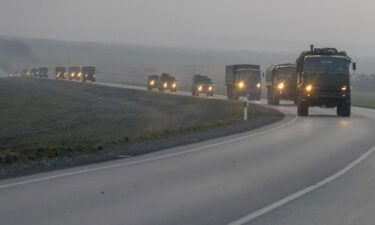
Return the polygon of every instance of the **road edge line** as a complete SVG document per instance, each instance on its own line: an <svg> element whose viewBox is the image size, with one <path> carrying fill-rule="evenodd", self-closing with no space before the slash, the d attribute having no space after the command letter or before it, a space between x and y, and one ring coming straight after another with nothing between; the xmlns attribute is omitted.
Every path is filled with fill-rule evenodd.
<svg viewBox="0 0 375 225"><path fill-rule="evenodd" d="M277 208L295 200L300 197L309 193L333 181L342 176L358 165L370 156L375 150L375 146L374 146L368 150L362 155L355 160L347 166L330 176L313 185L307 187L290 195L275 202L267 206L253 212L235 221L228 224L229 225L244 225L244 224L252 221L257 218L270 212Z"/></svg>

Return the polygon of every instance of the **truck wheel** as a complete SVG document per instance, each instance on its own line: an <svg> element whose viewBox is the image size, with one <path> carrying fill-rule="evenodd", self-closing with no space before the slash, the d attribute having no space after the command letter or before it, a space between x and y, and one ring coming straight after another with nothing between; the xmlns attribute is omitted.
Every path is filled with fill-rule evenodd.
<svg viewBox="0 0 375 225"><path fill-rule="evenodd" d="M268 105L272 105L273 104L273 100L272 91L271 87L267 87L267 103Z"/></svg>
<svg viewBox="0 0 375 225"><path fill-rule="evenodd" d="M351 107L350 103L348 103L344 101L339 104L338 103L337 110L337 115L340 116L346 117L350 117L351 113Z"/></svg>
<svg viewBox="0 0 375 225"><path fill-rule="evenodd" d="M298 98L295 96L293 100L294 105L298 105Z"/></svg>
<svg viewBox="0 0 375 225"><path fill-rule="evenodd" d="M256 98L257 101L260 101L261 99L261 94L259 93Z"/></svg>
<svg viewBox="0 0 375 225"><path fill-rule="evenodd" d="M299 102L297 108L297 112L299 116L308 116L308 107L305 103Z"/></svg>
<svg viewBox="0 0 375 225"><path fill-rule="evenodd" d="M227 96L228 100L233 100L232 91L232 90L231 86L228 86L227 89Z"/></svg>
<svg viewBox="0 0 375 225"><path fill-rule="evenodd" d="M147 85L147 89L148 91L152 90L152 88L148 86Z"/></svg>
<svg viewBox="0 0 375 225"><path fill-rule="evenodd" d="M280 97L279 96L275 96L273 100L273 105L279 105L280 103Z"/></svg>

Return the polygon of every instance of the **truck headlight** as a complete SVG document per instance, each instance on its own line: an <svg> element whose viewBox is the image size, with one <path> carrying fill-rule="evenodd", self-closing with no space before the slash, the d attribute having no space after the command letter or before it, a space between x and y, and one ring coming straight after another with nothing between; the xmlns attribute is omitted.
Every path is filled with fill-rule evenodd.
<svg viewBox="0 0 375 225"><path fill-rule="evenodd" d="M198 88L199 91L202 91L202 88L204 87L200 86Z"/></svg>
<svg viewBox="0 0 375 225"><path fill-rule="evenodd" d="M78 77L81 77L82 73L78 73Z"/></svg>
<svg viewBox="0 0 375 225"><path fill-rule="evenodd" d="M71 77L72 77L76 74L74 73L75 72L71 73Z"/></svg>
<svg viewBox="0 0 375 225"><path fill-rule="evenodd" d="M154 83L154 81L153 79L150 83L150 85L152 85L153 87Z"/></svg>
<svg viewBox="0 0 375 225"><path fill-rule="evenodd" d="M261 84L259 82L257 85L257 88L260 88L261 86Z"/></svg>
<svg viewBox="0 0 375 225"><path fill-rule="evenodd" d="M280 83L278 86L278 89L282 90L284 87L284 83Z"/></svg>
<svg viewBox="0 0 375 225"><path fill-rule="evenodd" d="M312 89L312 85L307 85L306 87L306 91L310 92Z"/></svg>
<svg viewBox="0 0 375 225"><path fill-rule="evenodd" d="M168 87L168 84L166 83L164 83L163 87L166 88Z"/></svg>
<svg viewBox="0 0 375 225"><path fill-rule="evenodd" d="M172 87L175 88L176 88L176 83L173 83Z"/></svg>
<svg viewBox="0 0 375 225"><path fill-rule="evenodd" d="M211 91L212 91L212 86L209 86L208 90Z"/></svg>
<svg viewBox="0 0 375 225"><path fill-rule="evenodd" d="M243 81L242 81L238 83L238 87L242 89L245 85Z"/></svg>
<svg viewBox="0 0 375 225"><path fill-rule="evenodd" d="M347 90L347 86L343 86L341 89L342 91L346 91Z"/></svg>

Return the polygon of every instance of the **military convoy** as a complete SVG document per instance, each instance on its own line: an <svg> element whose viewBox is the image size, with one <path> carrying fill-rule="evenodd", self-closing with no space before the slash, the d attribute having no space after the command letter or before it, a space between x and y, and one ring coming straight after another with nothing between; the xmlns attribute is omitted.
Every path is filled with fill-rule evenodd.
<svg viewBox="0 0 375 225"><path fill-rule="evenodd" d="M225 81L227 88L227 94L228 100L237 100L241 97L246 97L250 100L260 100L261 90L261 76L260 65L240 64L237 65L230 65L226 66Z"/></svg>
<svg viewBox="0 0 375 225"><path fill-rule="evenodd" d="M338 116L350 117L351 111L350 67L356 71L356 63L352 63L350 58L345 51L339 51L335 48L315 48L312 44L309 51L303 51L293 65L289 63L270 66L265 73L265 78L267 90L267 103L271 105L278 105L282 99L292 100L297 107L297 113L301 116L307 116L309 113L309 107L320 106L318 107L332 108L336 107ZM259 65L247 64L226 65L225 76L225 84L227 88L227 96L228 100L237 100L241 97L245 97L249 100L260 100L261 96L261 71ZM88 66L88 67L70 67L66 71L66 67L55 67L55 79L83 80L82 82L89 80L96 82L95 72L97 71L95 67ZM176 78L167 73L164 73L160 76L154 75L149 76L147 82L147 90L158 89L160 93L168 90L172 92L177 92L177 83ZM214 87L212 80L206 76L198 74L193 76L191 90L192 96L198 96L202 94L213 97ZM48 78L48 67L42 67L29 70L24 69L20 74L16 73L9 74L12 77L27 77Z"/></svg>
<svg viewBox="0 0 375 225"><path fill-rule="evenodd" d="M296 66L293 64L279 64L281 65L276 65L269 67L266 71L266 75L267 99L267 103L271 105L279 105L280 99L285 99L294 101L294 104L297 104L296 89L297 82L296 73Z"/></svg>
<svg viewBox="0 0 375 225"><path fill-rule="evenodd" d="M206 76L200 75L202 74L198 74L193 76L192 85L192 96L198 96L202 93L207 95L208 96L213 96L213 83L211 79Z"/></svg>
<svg viewBox="0 0 375 225"><path fill-rule="evenodd" d="M309 112L308 108L312 106L317 106L331 108L337 107L337 115L340 116L349 117L351 113L351 101L350 78L350 71L351 59L346 52L338 50L334 48L315 48L312 44L310 47L310 51L303 51L298 58L296 62L297 68L297 94L298 102L297 111L299 116L307 116ZM356 63L352 63L352 69L356 71Z"/></svg>

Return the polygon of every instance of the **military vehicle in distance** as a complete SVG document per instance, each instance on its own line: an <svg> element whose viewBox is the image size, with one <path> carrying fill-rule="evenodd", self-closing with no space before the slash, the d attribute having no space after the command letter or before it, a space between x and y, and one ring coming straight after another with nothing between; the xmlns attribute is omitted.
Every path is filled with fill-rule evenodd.
<svg viewBox="0 0 375 225"><path fill-rule="evenodd" d="M42 78L48 78L48 68L44 67L40 67L42 68L39 68L37 73L37 77Z"/></svg>
<svg viewBox="0 0 375 225"><path fill-rule="evenodd" d="M30 76L33 77L37 77L38 75L39 70L36 68L32 68L30 72Z"/></svg>
<svg viewBox="0 0 375 225"><path fill-rule="evenodd" d="M67 70L66 72L66 67L56 67L55 70L55 75L56 79L66 79L65 77Z"/></svg>
<svg viewBox="0 0 375 225"><path fill-rule="evenodd" d="M80 80L82 75L81 70L81 68L79 67L70 67L69 66L68 71L69 80L74 80L72 79L79 80Z"/></svg>
<svg viewBox="0 0 375 225"><path fill-rule="evenodd" d="M228 100L238 100L240 96L246 97L250 100L260 100L261 88L261 76L260 65L240 64L237 65L230 65L226 66L225 83L227 87L227 94Z"/></svg>
<svg viewBox="0 0 375 225"><path fill-rule="evenodd" d="M176 92L177 90L177 83L176 78L167 73L163 73L160 78L159 81L159 92L163 92L164 90L168 90L168 89L172 92Z"/></svg>
<svg viewBox="0 0 375 225"><path fill-rule="evenodd" d="M155 88L158 88L159 86L159 81L160 77L157 75L151 75L148 77L147 84L147 90L151 90Z"/></svg>
<svg viewBox="0 0 375 225"><path fill-rule="evenodd" d="M213 83L211 79L206 76L200 75L202 74L198 74L193 76L192 85L192 96L199 96L199 94L203 93L207 95L208 96L213 96Z"/></svg>
<svg viewBox="0 0 375 225"><path fill-rule="evenodd" d="M332 108L337 107L337 115L340 116L349 117L351 113L351 101L350 78L350 71L351 59L346 52L338 50L334 48L315 48L312 44L310 47L310 51L303 51L300 55L296 62L297 66L297 79L298 115L303 116L307 116L309 112L307 108L314 106ZM356 70L356 63L352 63L353 70Z"/></svg>
<svg viewBox="0 0 375 225"><path fill-rule="evenodd" d="M89 80L93 82L96 82L96 68L94 67L88 66L90 67L82 67L82 73L81 71L82 77L82 82L86 82L84 81Z"/></svg>
<svg viewBox="0 0 375 225"><path fill-rule="evenodd" d="M30 73L27 69L23 69L21 73L21 77L25 77L29 76Z"/></svg>
<svg viewBox="0 0 375 225"><path fill-rule="evenodd" d="M269 67L266 71L267 100L268 104L273 105L279 105L280 99L284 99L293 100L295 105L297 104L296 90L297 82L296 69L296 65L292 64L279 64L281 65L276 65Z"/></svg>

